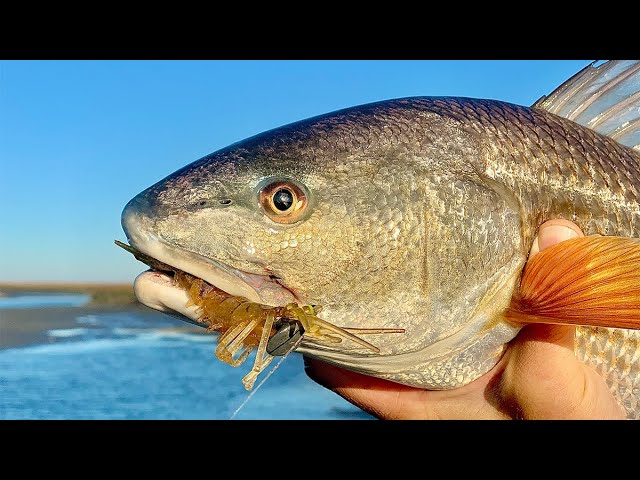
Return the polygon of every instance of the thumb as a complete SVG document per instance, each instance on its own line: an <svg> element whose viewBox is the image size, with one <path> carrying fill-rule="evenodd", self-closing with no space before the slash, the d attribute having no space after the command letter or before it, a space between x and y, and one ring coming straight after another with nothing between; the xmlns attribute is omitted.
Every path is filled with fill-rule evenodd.
<svg viewBox="0 0 640 480"><path fill-rule="evenodd" d="M573 238L584 237L582 230L575 223L562 219L555 219L546 222L541 225L535 238L528 259L529 262L540 252L550 247L562 242ZM531 325L526 328L521 336L521 341L527 341L542 342L548 344L552 344L570 351L572 356L574 348L575 327L570 325Z"/></svg>
<svg viewBox="0 0 640 480"><path fill-rule="evenodd" d="M541 251L563 241L568 240L573 238L584 237L582 230L574 223L563 219L555 219L546 222L541 225L535 238L529 256L529 262Z"/></svg>
<svg viewBox="0 0 640 480"><path fill-rule="evenodd" d="M526 326L512 343L507 364L501 382L502 388L508 404L517 405L517 415L524 418L559 418L566 419L589 418L623 418L622 410L613 397L603 379L591 368L577 360L574 353L575 327L566 325L548 325L539 324ZM569 221L559 219L547 222L541 226L531 249L529 261L541 251L563 241L584 236L579 227Z"/></svg>

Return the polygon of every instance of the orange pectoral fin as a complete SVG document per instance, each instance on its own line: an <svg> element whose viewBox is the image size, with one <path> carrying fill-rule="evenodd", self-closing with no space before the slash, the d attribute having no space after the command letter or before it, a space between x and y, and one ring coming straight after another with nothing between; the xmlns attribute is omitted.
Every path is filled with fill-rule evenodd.
<svg viewBox="0 0 640 480"><path fill-rule="evenodd" d="M525 267L520 286L506 314L507 319L516 323L533 323L564 324L635 329L640 329L640 240L622 237L590 236L565 241L543 250Z"/></svg>

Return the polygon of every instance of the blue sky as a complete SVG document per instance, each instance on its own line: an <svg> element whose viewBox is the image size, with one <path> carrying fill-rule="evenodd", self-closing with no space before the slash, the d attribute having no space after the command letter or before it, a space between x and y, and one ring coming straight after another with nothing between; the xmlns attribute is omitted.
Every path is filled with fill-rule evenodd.
<svg viewBox="0 0 640 480"><path fill-rule="evenodd" d="M182 166L224 146L267 129L340 108L390 98L418 95L450 95L498 99L529 106L590 62L586 61L0 61L0 277L0 281L90 281L129 282L145 267L113 244L113 239L125 239L120 226L120 211L132 196Z"/></svg>

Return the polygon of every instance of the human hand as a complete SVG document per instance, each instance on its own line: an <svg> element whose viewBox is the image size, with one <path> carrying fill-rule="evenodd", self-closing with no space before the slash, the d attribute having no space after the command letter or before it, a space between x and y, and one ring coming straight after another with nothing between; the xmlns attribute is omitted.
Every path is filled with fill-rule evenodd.
<svg viewBox="0 0 640 480"><path fill-rule="evenodd" d="M305 357L305 371L313 380L337 393L353 404L381 419L624 419L624 411L618 404L600 375L590 367L577 360L573 352L575 327L537 324L526 326L510 344L502 359L493 369L478 379L458 389L442 391L430 391L402 385L353 372ZM562 241L584 235L575 224L564 220L552 220L542 225L531 249L530 259L543 250Z"/></svg>

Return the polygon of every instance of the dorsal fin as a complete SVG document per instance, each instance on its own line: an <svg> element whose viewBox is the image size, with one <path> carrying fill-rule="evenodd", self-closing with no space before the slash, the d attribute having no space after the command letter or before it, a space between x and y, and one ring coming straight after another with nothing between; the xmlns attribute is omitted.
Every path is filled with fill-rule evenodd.
<svg viewBox="0 0 640 480"><path fill-rule="evenodd" d="M588 127L599 133L610 137L622 144L640 151L640 60L612 60L597 66L593 62L561 85L553 93L538 100L532 107L543 109Z"/></svg>

